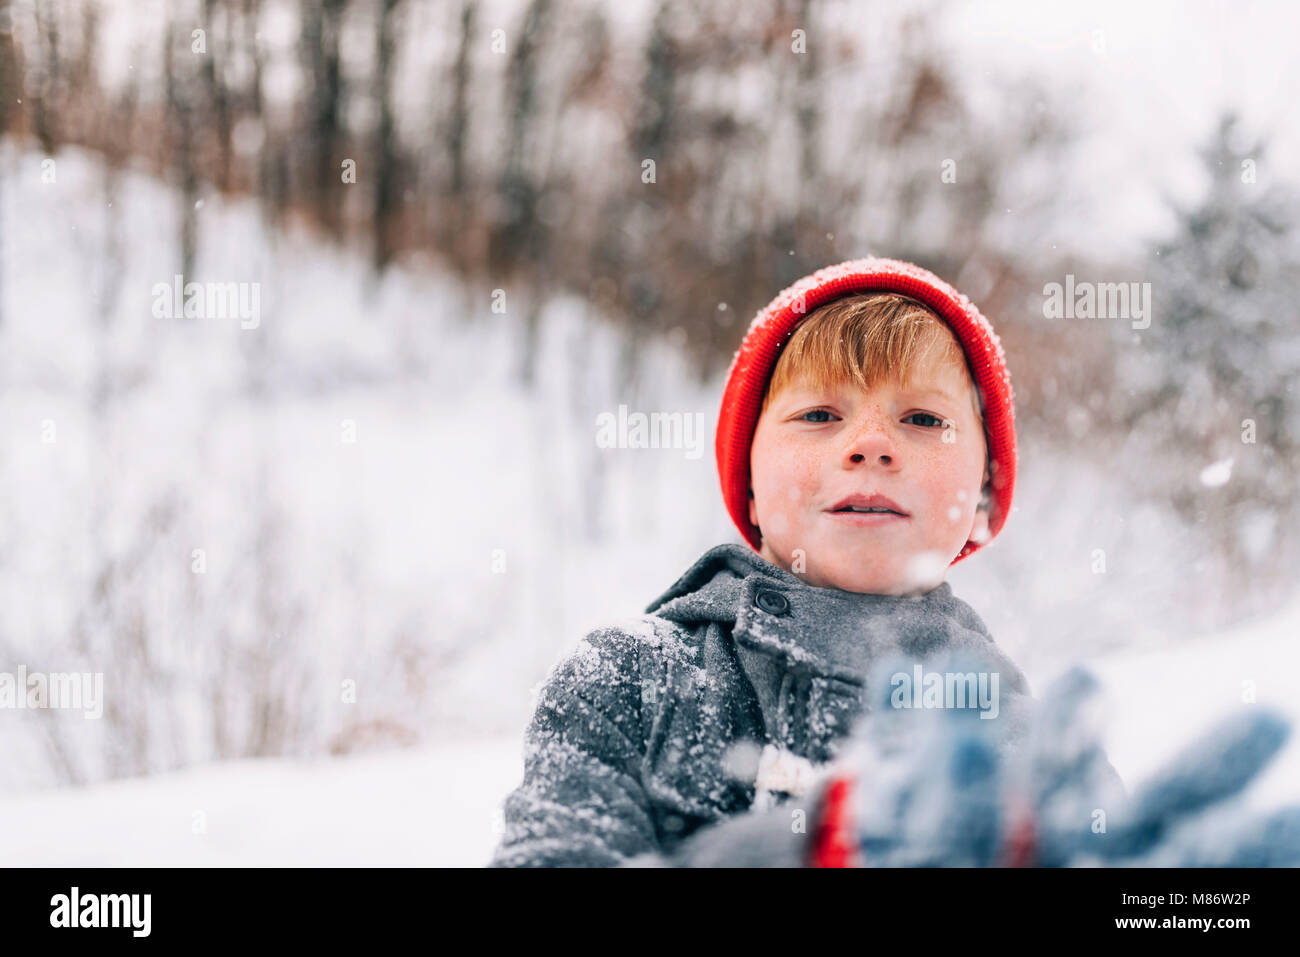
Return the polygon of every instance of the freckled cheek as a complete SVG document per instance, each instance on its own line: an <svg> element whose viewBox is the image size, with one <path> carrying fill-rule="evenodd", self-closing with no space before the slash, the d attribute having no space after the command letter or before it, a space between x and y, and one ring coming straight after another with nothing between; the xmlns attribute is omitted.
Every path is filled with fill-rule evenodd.
<svg viewBox="0 0 1300 957"><path fill-rule="evenodd" d="M754 459L756 488L762 488L770 505L798 506L819 490L820 482L821 458L814 449L791 438L767 438L756 442Z"/></svg>
<svg viewBox="0 0 1300 957"><path fill-rule="evenodd" d="M806 509L817 503L822 484L823 457L814 449L803 443L791 442L785 443L780 452L784 482L783 490L788 506Z"/></svg>
<svg viewBox="0 0 1300 957"><path fill-rule="evenodd" d="M931 512L944 520L956 522L965 520L974 514L979 486L978 462L967 461L969 456L958 456L949 450L926 450L915 459L913 474L916 486ZM969 475L976 475L971 481Z"/></svg>
<svg viewBox="0 0 1300 957"><path fill-rule="evenodd" d="M927 449L918 454L913 461L913 473L918 483L923 485L928 489L935 489L943 487L951 481L950 476L957 472L956 463L951 455L946 455L940 450Z"/></svg>

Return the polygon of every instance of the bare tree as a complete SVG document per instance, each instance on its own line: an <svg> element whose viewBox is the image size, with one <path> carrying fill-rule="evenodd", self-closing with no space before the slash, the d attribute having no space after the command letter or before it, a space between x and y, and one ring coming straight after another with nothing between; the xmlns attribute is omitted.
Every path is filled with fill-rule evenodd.
<svg viewBox="0 0 1300 957"><path fill-rule="evenodd" d="M181 274L188 279L193 273L197 247L197 210L200 182L196 153L196 128L198 123L194 69L190 59L180 60L175 56L178 40L182 43L189 34L182 32L170 18L163 30L163 63L167 110L167 129L171 162L178 174L179 182L180 258Z"/></svg>
<svg viewBox="0 0 1300 957"><path fill-rule="evenodd" d="M17 54L12 33L12 13L9 0L0 0L0 139L4 138L10 130L11 105L21 98L21 88L16 58ZM4 278L3 272L4 254L4 223L0 218L0 324L3 324ZM0 213L3 209L4 168L0 164Z"/></svg>
<svg viewBox="0 0 1300 957"><path fill-rule="evenodd" d="M343 87L339 48L341 21L347 0L302 0L299 7L302 26L301 48L305 75L309 78L307 101L304 105L306 121L305 154L310 165L311 175L309 203L315 208L328 231L337 236L342 224L339 200L338 147L342 130L341 117Z"/></svg>
<svg viewBox="0 0 1300 957"><path fill-rule="evenodd" d="M232 137L232 124L230 100L220 65L229 55L232 45L229 41L230 11L224 0L203 0L203 17L208 37L208 50L201 60L201 72L208 105L215 128L218 156L215 181L222 192L228 192L231 185Z"/></svg>
<svg viewBox="0 0 1300 957"><path fill-rule="evenodd" d="M467 153L469 125L472 107L470 101L471 55L475 41L478 6L478 0L465 0L461 10L459 39L456 56L451 74L451 103L444 140L450 168L449 186L443 204L451 209L440 219L442 226L438 234L439 243L459 269L467 270L469 265L466 247L456 239L464 235L470 205L468 195L471 185L469 181Z"/></svg>
<svg viewBox="0 0 1300 957"><path fill-rule="evenodd" d="M541 51L552 10L552 0L529 0L506 71L506 118L504 162L497 186L497 212L490 231L488 268L497 281L524 276L532 278L524 297L524 332L519 373L522 382L528 386L534 379L542 302L538 291L541 276L529 273L525 267L539 258L546 243L544 228L538 217L539 187L529 162L533 155Z"/></svg>
<svg viewBox="0 0 1300 957"><path fill-rule="evenodd" d="M393 217L396 208L400 174L395 141L391 81L395 42L394 32L395 16L400 0L382 0L376 32L374 92L379 114L375 137L373 178L374 182L373 228L374 232L374 267L379 272L387 265L393 255Z"/></svg>

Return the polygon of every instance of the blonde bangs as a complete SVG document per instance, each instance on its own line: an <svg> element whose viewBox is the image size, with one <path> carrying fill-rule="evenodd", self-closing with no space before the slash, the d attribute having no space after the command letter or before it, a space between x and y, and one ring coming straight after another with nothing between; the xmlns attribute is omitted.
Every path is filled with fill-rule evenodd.
<svg viewBox="0 0 1300 957"><path fill-rule="evenodd" d="M797 327L777 360L761 406L765 409L771 398L794 383L818 390L834 389L850 383L868 391L881 383L894 382L906 389L911 387L917 374L951 365L961 369L971 389L972 407L980 418L981 404L963 352L947 325L926 305L897 293L868 293L846 296L816 309Z"/></svg>

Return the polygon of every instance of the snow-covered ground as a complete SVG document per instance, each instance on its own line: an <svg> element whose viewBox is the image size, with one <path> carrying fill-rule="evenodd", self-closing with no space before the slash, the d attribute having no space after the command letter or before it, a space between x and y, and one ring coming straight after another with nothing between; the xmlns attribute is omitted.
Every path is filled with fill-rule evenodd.
<svg viewBox="0 0 1300 957"><path fill-rule="evenodd" d="M521 734L344 758L309 761L249 760L205 765L185 771L76 789L42 791L0 800L0 841L4 863L13 866L482 866L499 838L501 800L522 776ZM1275 618L1171 652L1114 655L1094 664L1108 700L1104 738L1109 757L1131 790L1207 726L1241 704L1241 675L1256 678L1258 706L1278 707L1300 728L1300 701L1288 685L1300 658L1294 638L1300 627L1300 599ZM1297 734L1244 798L1257 808L1300 803L1300 738ZM1037 691L1044 681L1031 675Z"/></svg>
<svg viewBox="0 0 1300 957"><path fill-rule="evenodd" d="M1281 752L1244 796L1249 804L1259 807L1300 804L1300 699L1295 690L1295 676L1300 670L1300 594L1277 614L1218 635L1185 640L1173 648L1126 651L1097 659L1091 666L1105 687L1107 726L1103 734L1109 756L1130 789L1196 739L1212 724L1237 709L1266 706L1285 715L1292 724L1291 736ZM1042 691L1043 683L1034 681L1035 693Z"/></svg>
<svg viewBox="0 0 1300 957"><path fill-rule="evenodd" d="M8 866L478 866L487 862L499 827L500 799L521 774L519 739L470 739L442 746L317 761L251 760L211 764L145 779L127 779L85 788L38 792L0 801L0 860Z"/></svg>

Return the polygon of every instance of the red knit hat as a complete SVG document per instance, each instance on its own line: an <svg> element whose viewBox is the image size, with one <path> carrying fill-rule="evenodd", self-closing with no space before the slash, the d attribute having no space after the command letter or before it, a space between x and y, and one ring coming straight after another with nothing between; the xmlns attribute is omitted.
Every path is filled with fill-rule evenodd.
<svg viewBox="0 0 1300 957"><path fill-rule="evenodd" d="M951 564L956 564L993 538L1003 526L1010 511L1016 468L1013 392L1000 340L987 320L969 300L929 271L907 262L874 257L849 261L823 268L789 286L757 314L733 360L723 395L716 437L716 453L724 500L730 515L747 542L757 551L761 546L761 532L749 522L750 452L766 388L779 354L800 322L818 307L847 295L866 292L896 292L913 298L932 308L948 325L966 355L983 402L985 430L988 444L991 500L988 537L984 542L968 541Z"/></svg>

